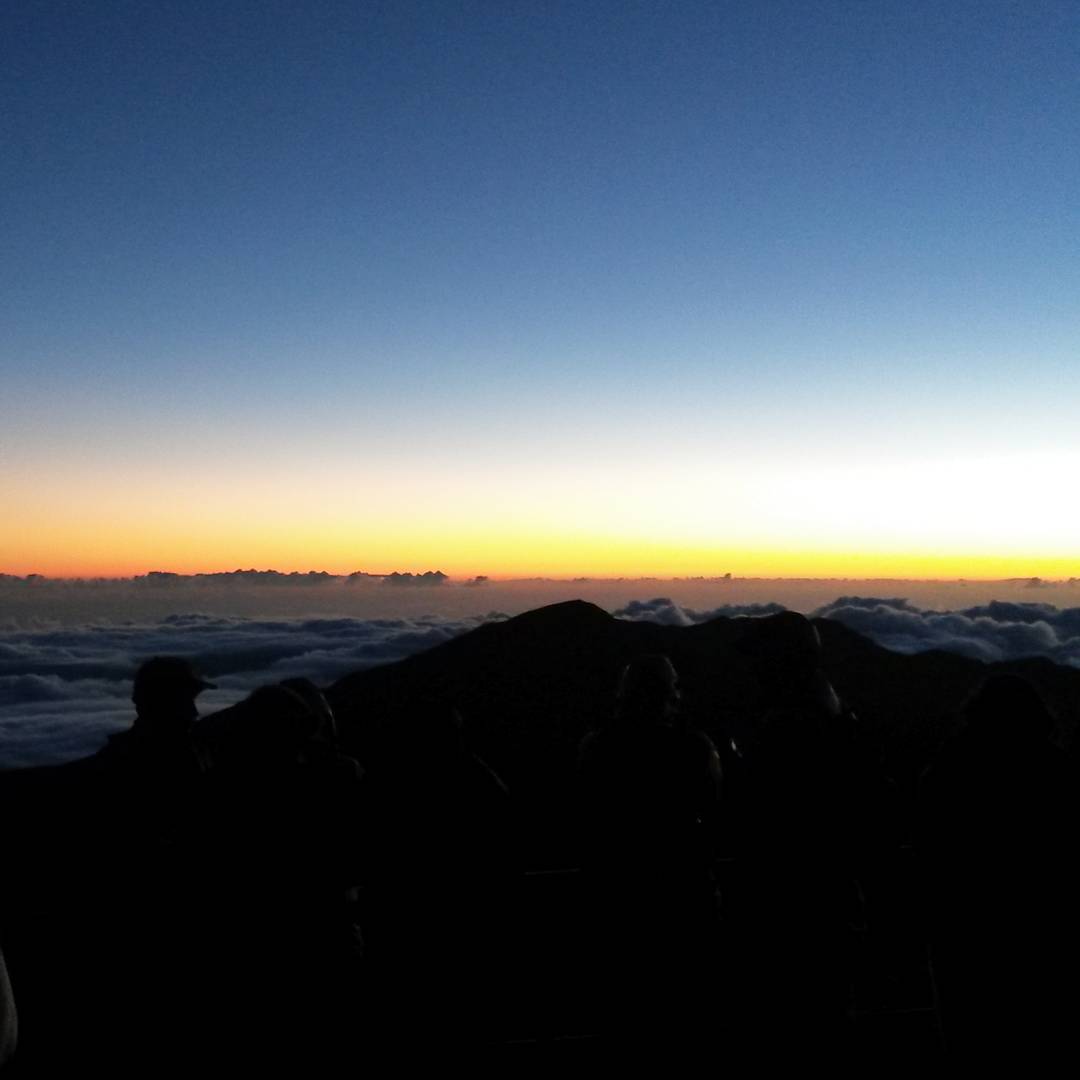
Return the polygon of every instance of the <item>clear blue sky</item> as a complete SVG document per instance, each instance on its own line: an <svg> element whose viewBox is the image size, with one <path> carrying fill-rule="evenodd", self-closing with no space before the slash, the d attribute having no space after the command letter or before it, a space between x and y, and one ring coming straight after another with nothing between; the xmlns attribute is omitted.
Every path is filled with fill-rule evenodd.
<svg viewBox="0 0 1080 1080"><path fill-rule="evenodd" d="M595 470L590 488L656 497L673 532L707 547L700 510L679 503L714 474L720 486L794 460L834 470L825 487L840 501L857 491L834 471L851 459L933 470L935 461L1036 460L1052 470L1080 452L1076 423L1080 396L1080 4L1039 2L549 3L53 3L13 1L0 8L0 371L5 500L30 523L22 536L0 541L0 562L25 568L36 544L52 552L79 524L65 515L65 485L95 483L138 492L156 468L182 502L231 473L249 495L261 469L280 469L279 497L317 473L373 492L371 506L386 529L398 506L386 489L432 482L475 516L499 502L469 484L498 485L517 465L534 500L549 500L578 465ZM1080 545L1075 512L1050 506L1047 525L1055 552ZM686 493L673 496L653 463L688 476ZM267 528L281 528L266 491L257 503ZM140 513L116 494L114 521ZM190 565L215 563L208 547ZM766 514L761 536L782 526ZM547 488L536 462L552 465Z"/></svg>

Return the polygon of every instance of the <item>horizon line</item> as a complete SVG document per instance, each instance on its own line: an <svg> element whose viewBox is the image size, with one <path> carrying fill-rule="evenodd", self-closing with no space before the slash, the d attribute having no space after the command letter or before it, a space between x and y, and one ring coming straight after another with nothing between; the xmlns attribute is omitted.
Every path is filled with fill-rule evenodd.
<svg viewBox="0 0 1080 1080"><path fill-rule="evenodd" d="M417 571L369 571L285 570L249 567L229 570L209 570L180 572L156 569L133 573L52 575L34 572L22 574L0 571L0 581L73 583L78 582L116 583L142 581L157 577L179 581L210 577L220 578L253 575L288 578L316 578L326 581L405 579L436 581L432 584L506 584L544 582L568 584L583 583L599 584L631 581L692 582L727 584L737 582L877 582L981 584L1032 583L1044 585L1080 584L1080 576L1046 578L1038 575L980 576L940 576L908 577L884 574L856 576L835 575L741 575L732 573L669 575L647 573L614 575L584 573L563 575L526 574L514 575L451 575L436 569Z"/></svg>

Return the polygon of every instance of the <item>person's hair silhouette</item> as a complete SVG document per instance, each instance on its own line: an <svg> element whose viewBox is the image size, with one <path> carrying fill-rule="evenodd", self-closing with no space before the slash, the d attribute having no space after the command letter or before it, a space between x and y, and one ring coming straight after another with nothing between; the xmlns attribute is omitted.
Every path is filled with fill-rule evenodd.
<svg viewBox="0 0 1080 1080"><path fill-rule="evenodd" d="M672 722L678 714L680 696L677 673L668 656L650 653L635 659L623 669L616 694L615 719L617 725L658 725Z"/></svg>

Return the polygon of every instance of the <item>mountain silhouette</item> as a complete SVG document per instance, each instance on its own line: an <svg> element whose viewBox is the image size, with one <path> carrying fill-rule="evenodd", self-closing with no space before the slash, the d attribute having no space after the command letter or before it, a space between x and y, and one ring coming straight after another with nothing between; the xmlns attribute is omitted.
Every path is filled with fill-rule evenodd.
<svg viewBox="0 0 1080 1080"><path fill-rule="evenodd" d="M464 635L403 660L348 675L325 690L339 721L343 749L364 762L416 701L440 696L452 700L463 714L468 744L502 776L532 823L537 858L562 858L579 740L609 714L619 672L633 657L648 653L668 654L680 676L683 719L709 734L719 747L751 737L771 698L753 657L759 645L777 636L777 628L802 618L789 612L762 617L722 617L687 627L619 619L589 602L575 600L535 609L504 621L487 623ZM820 667L858 718L857 739L907 793L943 741L955 731L964 699L990 674L1020 674L1035 685L1063 724L1056 741L1069 746L1080 707L1080 671L1039 657L991 664L939 650L907 655L889 651L838 622L821 618L811 621L821 639ZM22 826L18 846L33 845L38 823L65 819L65 806L94 759L83 759L63 765L0 771L0 807ZM234 710L227 709L203 718L196 727L212 738ZM775 685L786 679L782 648L768 675Z"/></svg>
<svg viewBox="0 0 1080 1080"><path fill-rule="evenodd" d="M377 750L384 733L411 701L435 695L450 697L463 713L469 745L503 777L531 822L537 860L566 859L577 751L582 736L609 714L619 672L633 657L652 652L668 655L679 673L684 721L708 733L719 746L751 738L772 697L754 657L798 617L789 612L763 617L720 618L686 627L618 619L591 603L576 600L540 608L501 622L488 623L447 643L391 664L345 676L326 691L338 717L344 747L361 760ZM904 795L913 793L917 778L942 742L955 730L963 701L988 675L1002 671L1023 675L1041 690L1052 710L1069 723L1080 713L1080 672L1039 658L991 664L938 650L909 655L892 652L834 620L814 619L821 644L820 667L858 719L856 737L865 755L880 762ZM775 683L786 679L782 643L768 677ZM1071 738L1071 726L1060 738Z"/></svg>

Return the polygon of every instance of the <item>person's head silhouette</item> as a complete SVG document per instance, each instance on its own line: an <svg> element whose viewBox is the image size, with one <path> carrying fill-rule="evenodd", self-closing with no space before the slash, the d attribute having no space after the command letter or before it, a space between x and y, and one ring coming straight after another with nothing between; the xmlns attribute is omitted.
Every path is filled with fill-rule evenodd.
<svg viewBox="0 0 1080 1080"><path fill-rule="evenodd" d="M336 721L332 708L324 695L310 679L299 677L282 680L279 685L297 695L307 707L315 723L311 738L331 747L336 747L338 743L338 733Z"/></svg>
<svg viewBox="0 0 1080 1080"><path fill-rule="evenodd" d="M661 724L669 722L678 712L680 697L677 673L669 658L659 654L649 654L637 658L627 665L622 672L617 694L616 715L622 723L647 723Z"/></svg>
<svg viewBox="0 0 1080 1080"><path fill-rule="evenodd" d="M136 726L146 733L164 737L187 734L198 715L195 699L204 689L215 688L213 684L201 678L189 661L178 657L154 657L141 665L135 675L132 698L136 709Z"/></svg>

